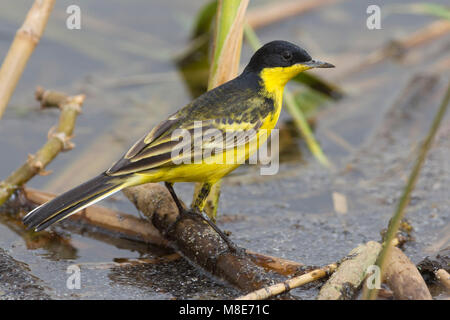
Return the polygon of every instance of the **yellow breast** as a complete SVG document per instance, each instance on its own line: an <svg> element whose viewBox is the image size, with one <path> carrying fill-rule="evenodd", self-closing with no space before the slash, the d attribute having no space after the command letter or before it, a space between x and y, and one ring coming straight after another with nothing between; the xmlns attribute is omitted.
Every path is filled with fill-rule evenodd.
<svg viewBox="0 0 450 320"><path fill-rule="evenodd" d="M264 92L264 94L273 99L275 108L274 112L266 118L261 128L265 128L267 130L272 130L275 126L278 120L281 110L282 105L283 95L284 88L288 81L294 77L301 72L310 69L310 67L300 64L296 64L289 67L283 67L265 68L261 71L260 75Z"/></svg>

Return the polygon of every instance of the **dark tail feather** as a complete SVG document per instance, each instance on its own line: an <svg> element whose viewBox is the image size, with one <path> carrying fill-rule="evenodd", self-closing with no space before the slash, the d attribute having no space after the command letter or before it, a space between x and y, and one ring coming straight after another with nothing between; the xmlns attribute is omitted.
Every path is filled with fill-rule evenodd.
<svg viewBox="0 0 450 320"><path fill-rule="evenodd" d="M35 228L36 231L40 231L53 224L114 193L125 187L125 181L124 177L111 177L104 173L66 192L52 200L47 202L28 213L23 219L24 224L29 228Z"/></svg>

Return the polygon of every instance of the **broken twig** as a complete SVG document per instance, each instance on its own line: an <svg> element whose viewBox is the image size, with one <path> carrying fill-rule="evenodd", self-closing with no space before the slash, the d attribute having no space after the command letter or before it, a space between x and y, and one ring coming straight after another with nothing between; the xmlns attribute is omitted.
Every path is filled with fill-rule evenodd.
<svg viewBox="0 0 450 320"><path fill-rule="evenodd" d="M48 107L58 107L61 111L58 127L54 130L50 130L48 140L40 150L34 155L30 155L27 161L2 182L0 182L0 206L12 195L12 193L37 174L47 174L44 170L47 165L56 157L59 152L71 149L73 146L70 141L77 117L81 110L81 106L84 100L84 95L70 96L60 93L52 91L45 91L41 88L36 89L36 98L40 101L43 108Z"/></svg>
<svg viewBox="0 0 450 320"><path fill-rule="evenodd" d="M235 300L261 300L266 299L271 297L288 291L310 282L320 279L332 273L337 268L337 264L331 264L321 269L317 269L302 275L271 286L260 289L238 298Z"/></svg>

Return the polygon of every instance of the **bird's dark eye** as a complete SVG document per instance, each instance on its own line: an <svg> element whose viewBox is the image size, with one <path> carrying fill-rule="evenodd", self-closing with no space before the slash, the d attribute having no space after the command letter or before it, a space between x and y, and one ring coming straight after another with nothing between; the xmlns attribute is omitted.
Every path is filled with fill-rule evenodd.
<svg viewBox="0 0 450 320"><path fill-rule="evenodd" d="M292 53L290 51L286 51L282 53L283 60L284 58L287 61L291 60L292 56Z"/></svg>

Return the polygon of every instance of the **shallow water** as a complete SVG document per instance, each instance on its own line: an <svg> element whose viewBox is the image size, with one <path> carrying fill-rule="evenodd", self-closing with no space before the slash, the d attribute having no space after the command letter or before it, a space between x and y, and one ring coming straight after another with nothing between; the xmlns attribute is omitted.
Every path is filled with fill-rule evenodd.
<svg viewBox="0 0 450 320"><path fill-rule="evenodd" d="M343 71L395 38L400 38L434 21L433 17L406 14L387 16L382 23L382 30L367 30L365 10L370 1L348 0L257 30L262 42L280 38L301 44L314 56L337 65L337 69L317 71L324 78L336 81L348 95L337 103L330 103L317 117L316 134L325 152L338 169L331 173L316 163L299 139L294 140L295 156L286 157L277 176L261 177L257 168L242 167L225 180L219 210L221 215L239 217L232 222L219 222L219 227L232 232L232 238L240 245L256 251L287 258L311 265L323 265L339 260L360 243L380 239L379 231L386 227L402 189L414 158L413 150L424 136L438 104L450 71L438 67L450 45L448 36L417 48L400 61L390 60L340 80ZM40 111L33 92L37 85L74 94L84 92L87 98L75 130L75 149L59 155L48 167L54 174L33 179L28 186L59 193L106 169L141 135L168 115L191 100L190 93L172 58L186 47L195 14L205 1L94 1L58 1L45 34L30 61L0 125L1 177L6 176L46 141L48 129L57 122L58 111ZM4 263L9 266L26 263L22 273L10 276L25 281L32 275L40 288L24 289L27 298L104 299L232 298L240 294L182 261L163 264L99 270L82 269L82 289L70 291L66 286L68 266L74 263L112 262L119 258L153 257L163 254L160 250L118 239L114 240L93 234L82 235L57 226L53 229L60 237L53 238L42 248L28 249L23 232L5 219L0 219L0 245L9 257ZM406 253L415 263L448 244L450 166L448 161L450 124L448 115L440 133L441 140L431 151L407 214L414 229L415 240L405 246ZM427 108L407 112L412 123L400 121L387 128L385 115L411 77L420 72L436 72L441 75L435 98ZM2 59L32 0L3 3L0 15L0 54ZM65 8L70 4L79 4L82 11L82 30L65 29ZM121 194L101 203L106 206L138 215L136 209ZM333 191L346 195L349 209L345 215L335 213L331 195ZM314 299L318 289L316 284L306 289L293 290L293 297ZM186 201L192 196L192 185L180 184L175 187ZM375 142L372 138L382 130L391 130L395 139L381 135ZM244 46L241 62L245 63L251 54L250 47ZM18 297L0 286L0 298ZM290 116L283 114L280 122L284 123ZM345 172L349 164L356 169Z"/></svg>

